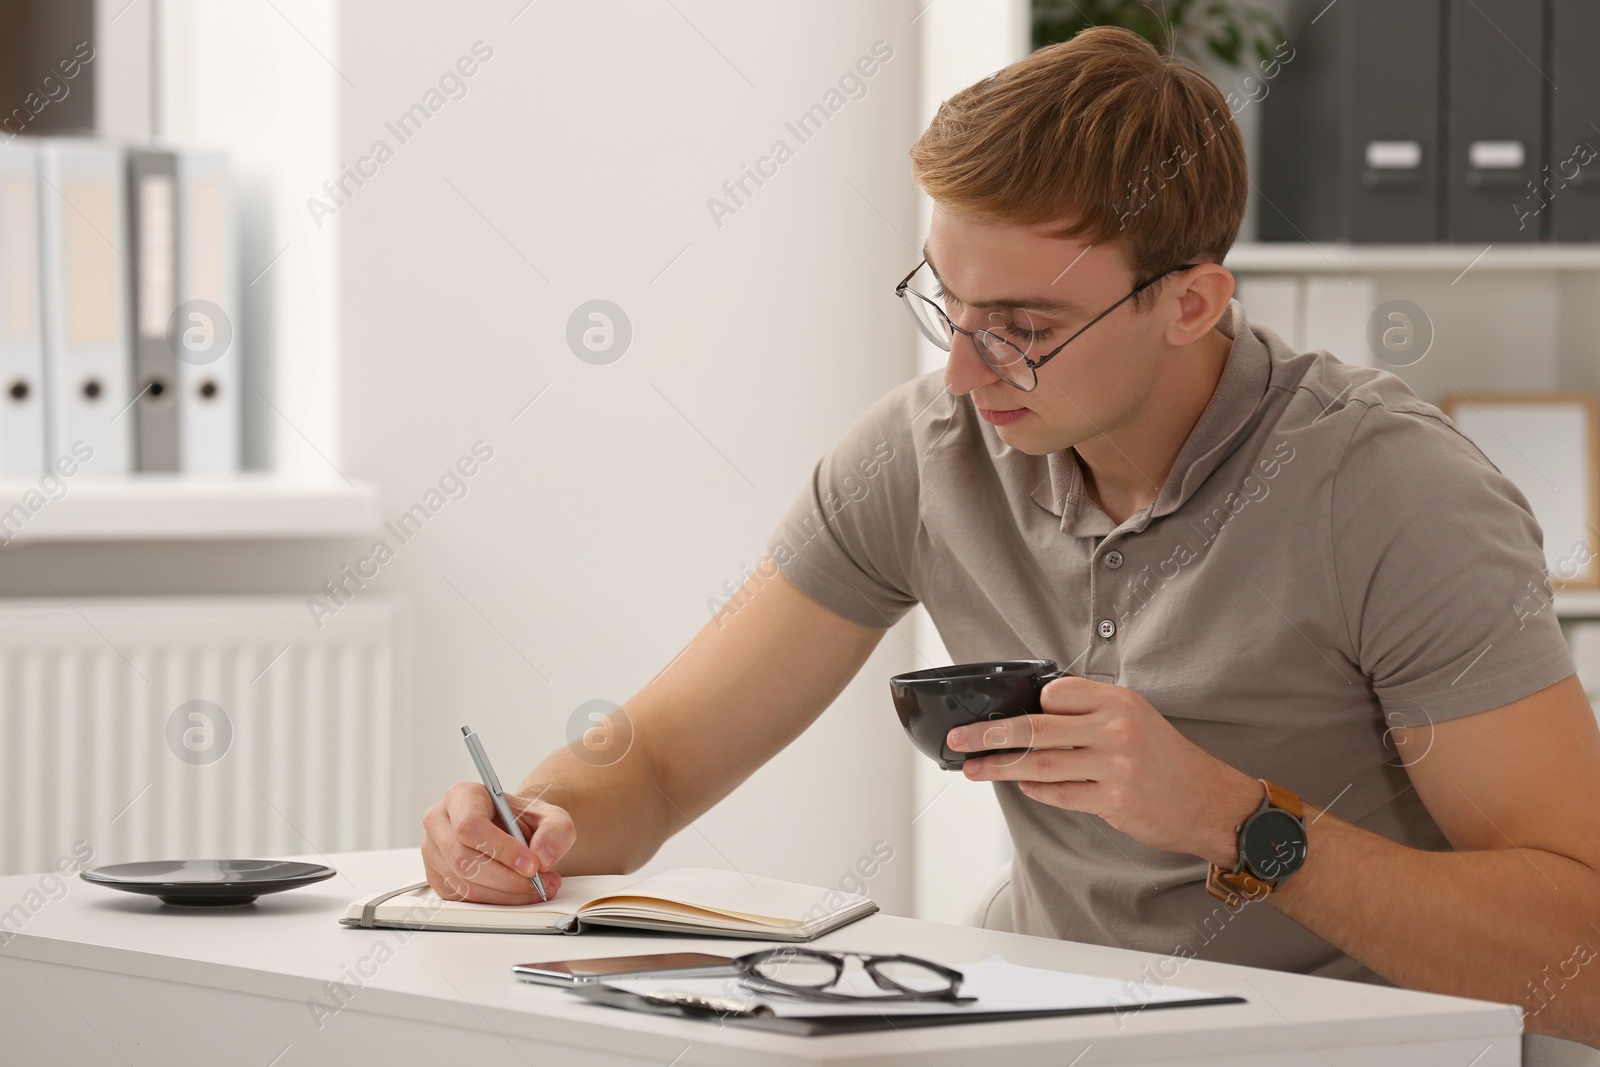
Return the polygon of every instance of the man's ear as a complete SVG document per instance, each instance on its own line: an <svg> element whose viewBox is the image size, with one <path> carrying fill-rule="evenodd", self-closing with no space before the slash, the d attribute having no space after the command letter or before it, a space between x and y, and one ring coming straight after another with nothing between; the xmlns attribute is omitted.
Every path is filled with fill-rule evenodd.
<svg viewBox="0 0 1600 1067"><path fill-rule="evenodd" d="M1177 299L1177 315L1169 321L1165 335L1167 342L1176 347L1186 346L1202 338L1212 330L1225 312L1235 290L1235 282L1233 274L1219 264L1206 262L1187 270L1170 275L1168 283Z"/></svg>

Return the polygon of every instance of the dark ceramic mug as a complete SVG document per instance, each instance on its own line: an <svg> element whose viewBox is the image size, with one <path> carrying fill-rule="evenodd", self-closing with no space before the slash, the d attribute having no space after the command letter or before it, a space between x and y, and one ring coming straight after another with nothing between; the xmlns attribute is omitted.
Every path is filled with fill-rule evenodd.
<svg viewBox="0 0 1600 1067"><path fill-rule="evenodd" d="M959 664L896 675L890 679L891 693L900 722L917 749L935 760L945 770L960 770L967 758L1029 751L1025 748L964 752L951 751L945 742L949 731L957 726L1041 712L1040 694L1045 685L1057 678L1071 676L1052 660L1026 659Z"/></svg>

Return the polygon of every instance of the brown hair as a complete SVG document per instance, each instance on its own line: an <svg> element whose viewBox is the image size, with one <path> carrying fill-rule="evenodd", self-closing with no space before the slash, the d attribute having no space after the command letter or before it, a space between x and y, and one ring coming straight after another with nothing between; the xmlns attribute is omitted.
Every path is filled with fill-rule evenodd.
<svg viewBox="0 0 1600 1067"><path fill-rule="evenodd" d="M1071 217L1051 235L1103 243L1119 239L1137 282L1198 258L1221 262L1237 236L1249 192L1243 140L1222 92L1188 60L1164 56L1143 38L1121 27L1099 26L1083 30L1069 40L1044 47L948 98L910 152L914 178L930 197L950 211L990 221L1026 226ZM1136 305L1155 299L1154 285L1135 298Z"/></svg>

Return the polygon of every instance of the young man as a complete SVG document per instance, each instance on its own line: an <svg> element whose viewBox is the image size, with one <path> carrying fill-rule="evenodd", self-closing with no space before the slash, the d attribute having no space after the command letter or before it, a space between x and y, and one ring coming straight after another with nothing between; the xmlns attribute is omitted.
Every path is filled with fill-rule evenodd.
<svg viewBox="0 0 1600 1067"><path fill-rule="evenodd" d="M1291 348L1245 318L1224 260L1249 195L1241 137L1216 86L1126 31L1097 28L1035 54L950 98L912 151L915 177L936 203L925 258L899 291L926 334L949 347L947 368L899 386L871 408L823 460L770 543L771 563L746 586L740 607L705 626L678 661L623 707L634 740L627 758L599 768L561 749L522 784L531 851L495 828L482 786L458 783L424 817L429 879L442 894L513 905L535 899L526 873L630 871L802 732L844 687L896 619L923 602L956 660L1050 657L1072 672L1043 691L1043 714L949 737L956 750L1029 746L1026 755L968 761L965 775L993 782L1013 838L1015 925L1027 933L1520 1003L1527 1029L1599 1045L1600 929L1600 734L1549 602L1541 533L1523 496L1449 421L1392 375Z"/></svg>

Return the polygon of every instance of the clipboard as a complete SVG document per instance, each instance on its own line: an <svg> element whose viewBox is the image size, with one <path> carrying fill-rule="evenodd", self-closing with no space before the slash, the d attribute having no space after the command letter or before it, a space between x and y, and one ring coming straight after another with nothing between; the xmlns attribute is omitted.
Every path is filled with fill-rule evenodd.
<svg viewBox="0 0 1600 1067"><path fill-rule="evenodd" d="M673 1002L634 993L603 984L566 989L567 993L607 1006L646 1013L692 1019L758 1030L802 1036L814 1036L1073 1015L1114 1014L1119 1008L1109 1005L1005 1011L898 1014L888 1011L875 1015L784 1017L758 1011L740 1012L729 1005L716 1003L714 998L686 998ZM1248 1003L1242 996L1221 995L1195 999L1164 1001L1126 1009L1141 1011L1219 1004Z"/></svg>

